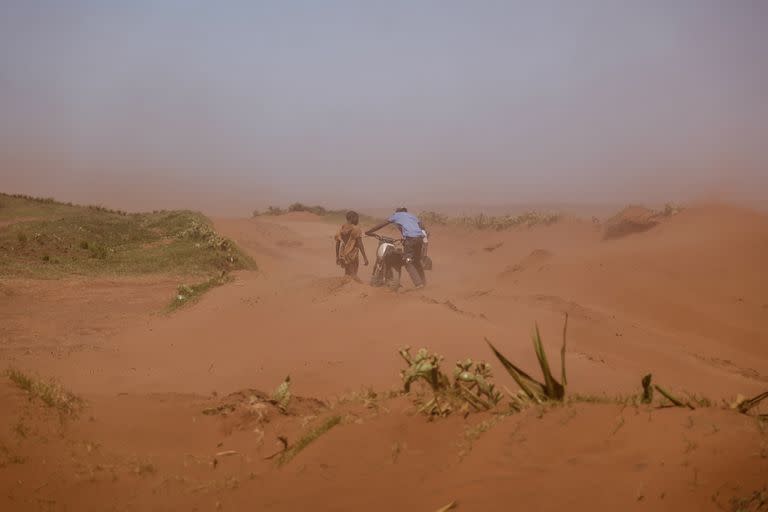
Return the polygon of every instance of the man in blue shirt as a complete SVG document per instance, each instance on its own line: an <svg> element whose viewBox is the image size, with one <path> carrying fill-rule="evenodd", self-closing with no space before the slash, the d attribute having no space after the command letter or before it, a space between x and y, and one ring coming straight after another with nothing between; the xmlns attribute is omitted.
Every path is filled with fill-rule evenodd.
<svg viewBox="0 0 768 512"><path fill-rule="evenodd" d="M424 243L424 229L419 219L415 216L409 213L406 208L398 208L393 215L390 216L388 220L372 228L366 232L366 235L371 235L377 231L390 224L396 224L400 230L403 237L404 259L404 264L414 284L417 289L424 287L426 283L425 273L422 263L422 254Z"/></svg>

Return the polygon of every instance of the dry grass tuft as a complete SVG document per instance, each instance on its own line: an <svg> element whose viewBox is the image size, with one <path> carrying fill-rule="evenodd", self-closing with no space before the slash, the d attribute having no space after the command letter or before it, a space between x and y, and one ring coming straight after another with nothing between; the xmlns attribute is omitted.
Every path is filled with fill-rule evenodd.
<svg viewBox="0 0 768 512"><path fill-rule="evenodd" d="M279 467L289 462L303 450L313 442L336 426L341 423L343 417L336 415L329 418L319 426L310 430L303 436L294 445L290 446L279 455L277 462Z"/></svg>
<svg viewBox="0 0 768 512"><path fill-rule="evenodd" d="M562 214L555 212L542 212L531 210L518 215L489 216L481 213L473 216L450 217L433 211L420 212L419 217L426 226L441 225L439 226L451 225L480 230L490 230L501 231L520 226L532 227L539 225L547 226L559 222L562 218Z"/></svg>
<svg viewBox="0 0 768 512"><path fill-rule="evenodd" d="M20 389L28 393L31 398L39 400L47 406L56 410L63 417L68 416L73 417L77 417L85 404L84 400L67 390L60 384L54 380L44 381L38 378L30 376L15 368L9 368L6 372L9 379Z"/></svg>
<svg viewBox="0 0 768 512"><path fill-rule="evenodd" d="M202 282L190 285L180 285L177 290L177 294L168 306L171 311L175 310L185 305L198 301L202 295L211 289L223 285L232 281L234 279L228 274L224 272L220 275Z"/></svg>

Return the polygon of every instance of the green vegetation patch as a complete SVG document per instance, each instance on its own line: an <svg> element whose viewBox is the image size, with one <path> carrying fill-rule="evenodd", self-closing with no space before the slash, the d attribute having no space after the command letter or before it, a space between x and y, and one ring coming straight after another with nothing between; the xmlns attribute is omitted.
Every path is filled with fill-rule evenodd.
<svg viewBox="0 0 768 512"><path fill-rule="evenodd" d="M33 211L38 205L44 209L51 205L46 218L16 223L0 229L0 276L13 276L54 278L72 274L87 275L121 275L163 273L182 275L207 275L234 270L255 268L255 263L232 242L214 231L208 219L200 213L191 211L167 211L129 214L97 207L80 207L0 195L0 202L13 201L12 211ZM18 201L26 201L28 208L19 205Z"/></svg>
<svg viewBox="0 0 768 512"><path fill-rule="evenodd" d="M349 210L345 209L328 209L322 206L316 205L312 206L297 202L292 204L286 209L274 206L270 206L263 212L257 210L253 212L253 217L266 216L278 216L290 213L305 212L316 215L329 222L340 223L346 222L346 215ZM358 212L360 217L360 222L364 224L371 224L380 222L381 220Z"/></svg>
<svg viewBox="0 0 768 512"><path fill-rule="evenodd" d="M465 216L451 217L432 211L420 212L419 217L426 226L443 225L453 225L472 229L501 231L521 226L530 227L540 225L548 226L559 222L562 218L562 214L555 212L541 212L532 210L518 215L489 216L481 213L473 216Z"/></svg>
<svg viewBox="0 0 768 512"><path fill-rule="evenodd" d="M41 198L18 194L9 195L0 193L0 220L9 220L19 218L46 217L69 215L77 212L82 209L88 207L80 207L76 206L71 203L63 203L55 201L53 198Z"/></svg>

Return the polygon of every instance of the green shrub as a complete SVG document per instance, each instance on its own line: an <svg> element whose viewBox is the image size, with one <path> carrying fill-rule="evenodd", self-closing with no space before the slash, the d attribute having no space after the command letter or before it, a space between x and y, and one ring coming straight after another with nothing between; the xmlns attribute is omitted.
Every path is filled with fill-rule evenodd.
<svg viewBox="0 0 768 512"><path fill-rule="evenodd" d="M323 207L318 205L314 206L308 206L303 204L299 202L297 202L290 205L288 209L289 212L307 212L322 216L331 213Z"/></svg>
<svg viewBox="0 0 768 512"><path fill-rule="evenodd" d="M108 252L106 247L102 245L93 245L89 247L90 253L90 257L101 260L105 260L108 256Z"/></svg>
<svg viewBox="0 0 768 512"><path fill-rule="evenodd" d="M269 206L266 212L265 213L266 215L275 216L284 214L285 212L282 208L273 206Z"/></svg>

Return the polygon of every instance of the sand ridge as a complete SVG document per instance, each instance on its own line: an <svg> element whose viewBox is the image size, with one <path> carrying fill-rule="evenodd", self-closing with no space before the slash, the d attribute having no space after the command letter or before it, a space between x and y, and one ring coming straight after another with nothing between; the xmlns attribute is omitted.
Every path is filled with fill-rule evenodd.
<svg viewBox="0 0 768 512"><path fill-rule="evenodd" d="M570 315L568 356L570 393L636 393L646 372L678 392L694 392L718 401L764 392L768 384L768 217L728 205L695 205L641 233L605 240L599 225L571 219L549 226L493 232L434 226L429 249L436 265L425 291L398 294L345 280L334 265L332 236L337 226L306 216L216 220L216 230L234 240L260 264L258 272L237 272L233 283L210 291L199 303L170 315L161 312L176 283L170 278L0 282L0 355L4 363L56 377L90 402L84 417L63 427L24 400L19 391L4 383L0 397L4 410L26 411L5 417L2 444L27 460L0 468L3 509L32 510L41 506L139 510L222 509L297 510L390 510L434 510L456 499L461 510L506 510L511 503L533 509L612 510L646 506L654 510L728 510L730 497L748 495L767 481L766 437L753 419L720 409L646 411L617 404L580 404L548 410L529 410L499 421L488 413L429 422L415 414L408 397L385 398L399 383L399 346L426 346L452 361L467 357L492 360L482 338L487 337L525 368L536 368L528 334L537 321L547 346L555 350L565 311ZM249 388L270 390L290 374L295 395L320 399L324 408L284 416L273 413L268 423L201 414L230 393ZM263 458L279 448L278 434L295 440L306 425L335 413L345 420L280 471ZM496 381L515 387L496 363ZM12 433L21 421L33 431L24 437ZM363 399L367 387L378 392L376 401ZM374 240L366 240L369 255L374 254ZM215 458L226 449L238 454Z"/></svg>

